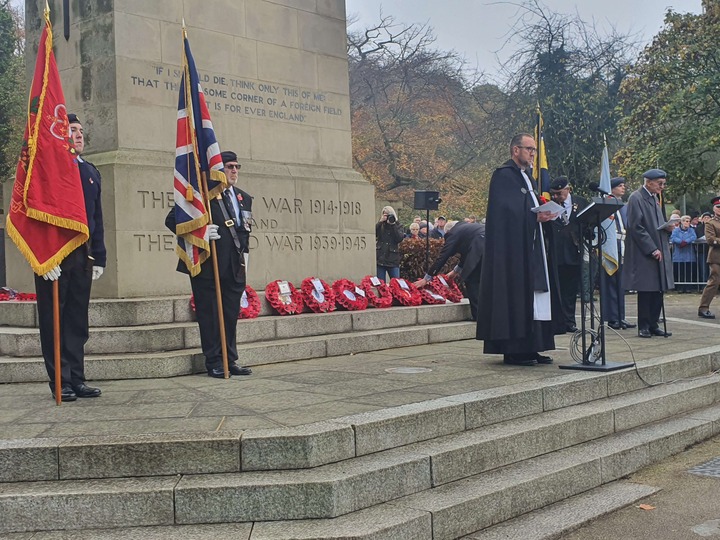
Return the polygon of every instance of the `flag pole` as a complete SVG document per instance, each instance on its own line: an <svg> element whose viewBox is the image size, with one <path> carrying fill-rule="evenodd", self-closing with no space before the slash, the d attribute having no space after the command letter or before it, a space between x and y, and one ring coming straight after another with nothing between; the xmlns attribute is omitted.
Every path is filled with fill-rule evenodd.
<svg viewBox="0 0 720 540"><path fill-rule="evenodd" d="M61 360L60 335L59 296L59 282L57 279L53 281L53 333L54 355L55 385L55 391L56 405L60 407L62 400L62 383Z"/></svg>
<svg viewBox="0 0 720 540"><path fill-rule="evenodd" d="M210 240L210 248L212 261L217 305L217 312L220 334L223 367L225 380L229 378L229 366L227 350L226 336L223 309L221 287L220 282L216 248L216 240ZM201 178L203 194L209 214L211 215L207 176L207 172L201 171Z"/></svg>

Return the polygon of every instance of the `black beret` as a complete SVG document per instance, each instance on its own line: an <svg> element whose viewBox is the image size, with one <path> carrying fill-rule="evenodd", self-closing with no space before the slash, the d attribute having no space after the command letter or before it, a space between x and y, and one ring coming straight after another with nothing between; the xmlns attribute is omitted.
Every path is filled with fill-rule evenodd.
<svg viewBox="0 0 720 540"><path fill-rule="evenodd" d="M720 196L715 196L711 201L711 205L714 206L720 204Z"/></svg>
<svg viewBox="0 0 720 540"><path fill-rule="evenodd" d="M237 162L237 154L231 151L224 151L220 153L222 158L223 163L233 162Z"/></svg>
<svg viewBox="0 0 720 540"><path fill-rule="evenodd" d="M707 217L711 217L711 214L709 212L706 212L702 213L700 217L702 218Z"/></svg>
<svg viewBox="0 0 720 540"><path fill-rule="evenodd" d="M564 189L569 185L569 181L567 177L562 176L553 180L550 184L550 189L555 191Z"/></svg>
<svg viewBox="0 0 720 540"><path fill-rule="evenodd" d="M69 124L77 123L81 123L77 115L73 113L70 113L67 115L68 117Z"/></svg>
<svg viewBox="0 0 720 540"><path fill-rule="evenodd" d="M611 188L614 188L626 183L626 181L624 177L616 177L611 179Z"/></svg>
<svg viewBox="0 0 720 540"><path fill-rule="evenodd" d="M643 173L643 177L649 180L656 180L662 178L667 178L667 173L660 169L651 169Z"/></svg>
<svg viewBox="0 0 720 540"><path fill-rule="evenodd" d="M441 220L447 221L447 220L444 216L440 216L436 219Z"/></svg>

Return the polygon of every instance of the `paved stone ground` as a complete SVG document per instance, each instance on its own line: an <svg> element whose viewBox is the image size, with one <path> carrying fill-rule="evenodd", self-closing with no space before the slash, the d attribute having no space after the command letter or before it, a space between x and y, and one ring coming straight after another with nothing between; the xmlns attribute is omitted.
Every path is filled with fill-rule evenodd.
<svg viewBox="0 0 720 540"><path fill-rule="evenodd" d="M255 367L253 376L218 380L199 375L164 379L147 379L97 382L104 392L101 398L81 400L56 407L46 383L0 384L0 439L94 435L125 435L142 433L235 431L246 429L298 425L393 406L570 373L556 366L572 362L568 348L570 338L569 334L556 337L555 365L528 367L504 366L499 356L482 355L482 343L470 340ZM607 342L607 361L642 361L670 354L717 345L720 341L720 320L708 321L697 318L698 294L668 294L666 298L668 329L674 333L671 338L639 339L634 330L609 331ZM388 369L398 367L424 367L433 371L415 374L389 373ZM636 312L634 296L627 296L629 321Z"/></svg>

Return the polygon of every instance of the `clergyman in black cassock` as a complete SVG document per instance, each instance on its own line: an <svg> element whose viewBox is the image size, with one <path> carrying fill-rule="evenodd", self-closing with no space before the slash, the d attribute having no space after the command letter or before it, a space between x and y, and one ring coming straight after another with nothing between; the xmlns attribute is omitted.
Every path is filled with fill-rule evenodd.
<svg viewBox="0 0 720 540"><path fill-rule="evenodd" d="M547 212L534 213L531 209L539 206L536 183L528 171L536 148L534 138L526 133L514 137L511 143L511 159L495 170L491 178L486 223L486 243L480 285L479 311L477 325L477 339L484 341L484 352L490 354L503 354L506 364L532 365L538 362L549 363L553 360L538 353L555 348L551 317L550 281L541 223L555 219L558 215Z"/></svg>

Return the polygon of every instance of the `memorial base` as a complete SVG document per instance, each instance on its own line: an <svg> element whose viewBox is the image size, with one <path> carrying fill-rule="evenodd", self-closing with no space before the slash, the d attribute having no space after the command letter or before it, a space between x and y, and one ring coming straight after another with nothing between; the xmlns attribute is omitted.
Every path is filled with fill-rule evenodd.
<svg viewBox="0 0 720 540"><path fill-rule="evenodd" d="M631 362L621 363L611 362L607 362L603 364L582 364L578 363L558 365L559 369L601 372L608 372L633 367L635 364Z"/></svg>

